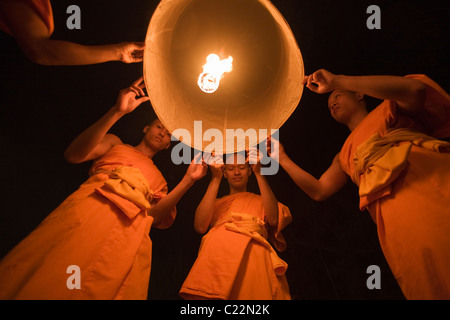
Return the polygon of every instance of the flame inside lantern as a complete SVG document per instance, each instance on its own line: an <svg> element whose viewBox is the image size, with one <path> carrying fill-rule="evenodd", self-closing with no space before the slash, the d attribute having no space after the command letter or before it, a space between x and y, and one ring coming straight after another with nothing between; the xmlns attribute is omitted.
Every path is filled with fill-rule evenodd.
<svg viewBox="0 0 450 320"><path fill-rule="evenodd" d="M206 59L206 63L203 67L203 71L200 75L198 79L198 84L201 90L207 93L211 93L215 92L218 88L221 80L225 72L229 72L232 71L232 64L233 58L230 56L226 59L221 60L219 56L215 54L209 54Z"/></svg>

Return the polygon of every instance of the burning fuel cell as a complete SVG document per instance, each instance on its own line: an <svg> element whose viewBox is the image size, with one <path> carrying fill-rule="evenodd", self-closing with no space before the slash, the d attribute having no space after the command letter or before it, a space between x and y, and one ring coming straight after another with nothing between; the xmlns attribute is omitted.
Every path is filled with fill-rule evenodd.
<svg viewBox="0 0 450 320"><path fill-rule="evenodd" d="M226 59L221 60L219 56L215 54L209 54L205 61L207 61L205 65L203 65L203 71L200 75L198 79L198 84L201 90L207 93L211 93L215 92L218 88L221 80L225 72L231 72L233 59L231 56Z"/></svg>

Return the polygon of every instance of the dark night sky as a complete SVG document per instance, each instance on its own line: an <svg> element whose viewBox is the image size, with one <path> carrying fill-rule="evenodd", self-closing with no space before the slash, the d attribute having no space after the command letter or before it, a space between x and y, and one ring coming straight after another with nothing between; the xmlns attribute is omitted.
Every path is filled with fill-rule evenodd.
<svg viewBox="0 0 450 320"><path fill-rule="evenodd" d="M4 255L31 231L72 192L85 180L91 163L76 165L65 163L63 151L74 137L105 113L115 102L119 90L127 86L142 74L142 63L128 65L118 62L76 67L49 67L36 65L27 60L12 38L0 33L1 92L0 141L1 158L0 257ZM324 67L334 73L355 75L374 74L403 75L422 72L436 81L448 92L449 22L446 1L382 1L278 0L273 2L290 24L303 56L306 75ZM278 175L267 177L279 201L289 206L294 219L284 232L289 248L279 255L289 263L287 275L293 299L403 299L380 249L374 224L368 213L358 211L357 187L350 184L326 201L318 203L307 197L281 169ZM55 31L52 38L88 44L104 44L123 41L143 41L157 1L74 1L54 0ZM193 229L193 214L209 182L209 174L189 190L178 206L178 216L173 226L166 230L152 229L153 257L149 299L179 299L178 291L196 256L201 237ZM305 90L298 107L280 131L280 138L292 159L317 178L326 170L348 134L347 129L335 122L327 112L326 97ZM126 142L137 145L141 138L141 130L154 113L148 102L122 119L111 129ZM156 156L155 160L172 189L179 181L188 166L176 166L170 162L170 152ZM66 7L76 3L81 9L81 30L67 30L66 25ZM376 3L381 9L381 30L367 30L366 25L366 7ZM382 270L381 290L369 290L366 286L368 265L378 265ZM253 179L250 191L257 191Z"/></svg>

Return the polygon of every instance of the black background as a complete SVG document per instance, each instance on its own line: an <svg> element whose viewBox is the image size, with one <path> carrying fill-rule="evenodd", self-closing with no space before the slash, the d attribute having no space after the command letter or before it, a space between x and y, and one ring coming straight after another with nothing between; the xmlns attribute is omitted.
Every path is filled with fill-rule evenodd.
<svg viewBox="0 0 450 320"><path fill-rule="evenodd" d="M91 163L76 165L65 163L63 152L73 138L104 114L115 102L118 91L142 75L142 63L128 64L113 62L90 66L50 67L33 64L24 55L11 37L1 32L0 149L1 154L0 233L1 241L0 256L4 256L85 180ZM306 75L324 67L334 73L355 75L374 74L403 75L422 72L435 80L448 92L449 23L446 1L344 1L320 0L308 1L278 0L273 2L290 24L303 56ZM293 299L350 300L404 299L390 271L379 246L375 225L368 213L358 211L357 187L350 184L326 201L318 203L306 196L292 181L282 169L277 175L267 177L279 201L289 206L294 219L284 232L289 248L279 255L289 263L287 275ZM158 1L73 1L59 0L52 3L56 28L52 38L93 45L129 41L144 41L149 21ZM178 291L196 257L201 237L193 229L193 214L209 182L209 174L192 187L178 204L178 216L173 226L166 230L152 229L153 257L148 299L179 299ZM317 178L326 170L348 135L348 129L333 121L326 106L327 97L305 90L298 107L280 131L280 138L292 159ZM137 144L142 137L142 127L155 116L148 101L132 113L121 119L111 130L127 143ZM154 159L172 189L179 181L188 166L175 166L170 160L170 152L157 155ZM81 30L68 30L66 26L66 7L75 3L81 8ZM381 10L381 30L370 30L366 28L367 6L377 4ZM369 290L366 285L368 265L378 265L381 270L381 290ZM258 192L253 179L249 191ZM377 101L369 101L372 108Z"/></svg>

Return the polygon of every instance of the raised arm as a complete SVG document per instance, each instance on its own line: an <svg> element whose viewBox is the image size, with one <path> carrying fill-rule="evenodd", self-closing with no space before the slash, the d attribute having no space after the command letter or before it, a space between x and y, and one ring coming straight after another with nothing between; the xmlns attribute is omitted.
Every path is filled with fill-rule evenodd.
<svg viewBox="0 0 450 320"><path fill-rule="evenodd" d="M261 153L256 147L252 147L249 151L248 161L255 175L257 181L261 196L264 210L268 223L272 226L276 226L278 222L278 202L269 185L265 176L261 174L261 163L260 161Z"/></svg>
<svg viewBox="0 0 450 320"><path fill-rule="evenodd" d="M198 206L195 213L194 224L194 228L198 233L203 234L207 231L213 215L214 211L214 207L220 185L223 174L223 170L224 164L219 161L214 162L210 162L209 166L212 174L212 177L204 196Z"/></svg>
<svg viewBox="0 0 450 320"><path fill-rule="evenodd" d="M2 18L10 29L18 44L29 59L37 64L48 65L84 65L101 63L111 61L121 61L125 63L138 62L142 61L145 43L141 42L124 42L115 44L88 46L68 41L56 40L50 39L50 33L47 26L42 19L35 11L22 1L8 0L2 0L0 3L0 10L2 13Z"/></svg>
<svg viewBox="0 0 450 320"><path fill-rule="evenodd" d="M268 139L268 146L271 146L270 142L272 141L273 150L269 147L268 148L271 154L278 154L279 162L282 167L296 184L311 198L316 201L322 201L327 199L345 186L349 179L349 177L345 174L341 168L338 155L335 156L330 166L322 175L319 179L316 178L301 168L291 160L285 151L283 146L275 139Z"/></svg>
<svg viewBox="0 0 450 320"><path fill-rule="evenodd" d="M64 155L66 160L71 163L80 163L86 161L95 159L104 154L115 145L123 143L117 136L107 133L112 126L123 116L133 111L142 103L149 100L145 95L142 89L145 87L142 77L137 80L129 87L121 90L116 103L106 114L75 138L65 151ZM139 95L141 97L136 99Z"/></svg>
<svg viewBox="0 0 450 320"><path fill-rule="evenodd" d="M193 159L187 170L185 175L177 186L155 205L149 209L148 214L154 217L155 223L164 220L165 218L172 210L180 200L185 193L189 190L196 181L202 178L206 174L207 168L205 164L198 162L198 157L201 153L195 158Z"/></svg>
<svg viewBox="0 0 450 320"><path fill-rule="evenodd" d="M25 43L22 43L22 48L27 56L35 63L43 65L86 65L102 63L112 61L120 61L126 63L132 63L142 61L145 44L140 42L123 42L115 44L99 45L95 45L89 46L71 42L59 40L41 39L42 40Z"/></svg>
<svg viewBox="0 0 450 320"><path fill-rule="evenodd" d="M384 75L361 76L336 75L324 69L321 69L306 77L303 82L311 90L318 93L326 93L335 90L346 90L358 92L379 99L396 101L399 108L406 113L416 113L422 111L425 99L426 87L421 81L414 79L396 76Z"/></svg>

